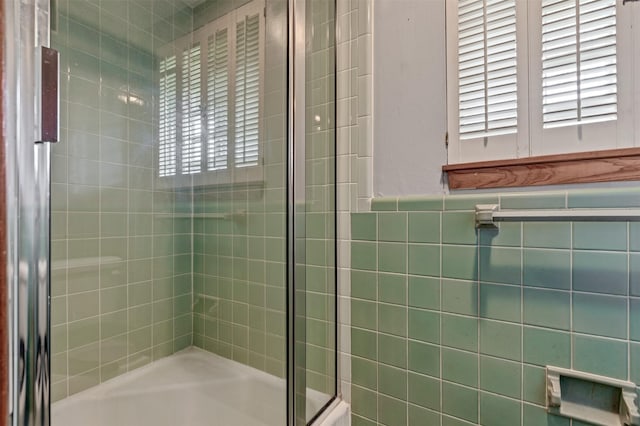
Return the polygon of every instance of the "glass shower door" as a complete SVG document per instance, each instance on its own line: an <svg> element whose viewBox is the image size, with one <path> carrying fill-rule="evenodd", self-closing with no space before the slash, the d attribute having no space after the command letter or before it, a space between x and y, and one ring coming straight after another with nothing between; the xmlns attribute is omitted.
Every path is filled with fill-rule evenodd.
<svg viewBox="0 0 640 426"><path fill-rule="evenodd" d="M280 0L220 1L144 0L57 0L52 18L52 45L61 52L62 142L52 152L52 392L54 425L94 424L141 424L141 415L148 424L205 424L280 425L285 423L286 392L285 236L286 70L286 2Z"/></svg>
<svg viewBox="0 0 640 426"><path fill-rule="evenodd" d="M16 190L16 250L8 256L13 259L16 342L14 417L16 424L45 425L278 425L307 423L336 395L335 246L335 119L334 2L306 2L298 30L305 34L305 21L313 22L298 53L300 100L294 123L291 73L293 31L289 26L294 0L19 0L18 4L5 0L17 26L11 29L22 53L12 75L19 107L16 113L18 143L8 153L18 160ZM39 72L32 59L33 48L49 44L59 52L60 144L37 144L29 105L38 100ZM294 382L301 385L299 406L286 394ZM287 202L294 188L302 188L300 204ZM295 334L301 338L296 363L291 357ZM302 220L303 227L292 230L294 210ZM289 288L300 292L292 311ZM290 129L298 127L300 142L295 144ZM320 115L320 122L309 121L309 112ZM292 274L293 257L303 262ZM294 144L302 155L291 161ZM295 187L292 168L301 179Z"/></svg>

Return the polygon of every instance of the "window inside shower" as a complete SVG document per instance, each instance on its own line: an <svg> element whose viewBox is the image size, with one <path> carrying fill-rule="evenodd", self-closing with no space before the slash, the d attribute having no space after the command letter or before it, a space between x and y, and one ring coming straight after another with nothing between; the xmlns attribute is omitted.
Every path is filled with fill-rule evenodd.
<svg viewBox="0 0 640 426"><path fill-rule="evenodd" d="M53 425L282 425L287 424L287 370L289 337L287 305L290 294L287 193L291 190L288 174L288 21L286 0L57 0L52 13L52 47L60 51L61 143L51 146L51 364ZM304 168L303 196L294 207L302 222L295 286L299 296L296 312L304 341L296 363L305 395L297 415L310 422L336 395L335 148L335 6L333 1L307 1L305 104L300 113L307 117L303 158L294 166Z"/></svg>

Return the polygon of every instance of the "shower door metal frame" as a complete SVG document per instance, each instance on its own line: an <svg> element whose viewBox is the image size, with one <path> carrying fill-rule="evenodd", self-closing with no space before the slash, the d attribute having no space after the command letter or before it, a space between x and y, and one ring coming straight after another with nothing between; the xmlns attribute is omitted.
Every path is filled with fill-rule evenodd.
<svg viewBox="0 0 640 426"><path fill-rule="evenodd" d="M303 424L305 407L300 401L306 390L305 377L298 373L305 370L304 346L297 344L298 334L303 328L299 326L298 308L303 304L299 298L298 286L303 282L304 277L297 268L297 263L305 264L305 245L296 244L298 239L305 236L299 234L304 231L304 216L297 213L298 200L304 203L305 195L304 151L305 123L305 30L305 0L288 0L287 9L288 38L287 49L287 100L286 199L286 284L287 288L286 331L286 394L286 426L295 426ZM303 167L296 167L299 163L301 158Z"/></svg>
<svg viewBox="0 0 640 426"><path fill-rule="evenodd" d="M338 296L337 249L337 167L334 167L333 183L336 187L334 194L334 263L334 294L335 298L334 317L334 360L335 372L333 394L323 407L311 417L307 424L306 416L306 328L306 230L305 209L298 212L298 208L306 206L306 72L307 36L306 32L307 0L288 0L288 53L287 64L288 76L287 93L287 150L286 157L287 171L286 198L287 208L286 237L287 257L287 310L286 314L287 346L287 426L302 426L313 423L323 415L328 408L332 407L338 398L339 365L338 346L338 315L337 300ZM334 4L334 25L333 32L337 31L337 0L333 0ZM337 45L334 45L334 78L337 78ZM337 84L334 84L334 126L336 117L337 99ZM333 156L338 156L335 148Z"/></svg>
<svg viewBox="0 0 640 426"><path fill-rule="evenodd" d="M41 139L41 82L39 52L41 47L49 47L49 0L3 0L6 14L5 39L6 82L3 101L9 113L5 118L6 137L7 211L7 275L10 304L10 352L11 356L10 423L14 426L48 426L50 422L50 256L50 144L35 142Z"/></svg>

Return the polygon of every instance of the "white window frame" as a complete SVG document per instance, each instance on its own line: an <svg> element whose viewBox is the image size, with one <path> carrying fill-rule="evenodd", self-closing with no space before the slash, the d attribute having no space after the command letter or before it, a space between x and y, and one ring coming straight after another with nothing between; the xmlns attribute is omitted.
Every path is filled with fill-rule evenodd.
<svg viewBox="0 0 640 426"><path fill-rule="evenodd" d="M523 158L542 155L563 154L640 146L640 51L640 8L632 3L623 6L622 0L616 0L618 100L617 120L597 123L585 123L545 129L543 125L542 104L541 16L542 0L516 0L518 81L518 128L516 134L461 140L459 135L458 70L458 0L446 0L447 36L447 102L449 143L448 148L448 164L455 164L482 161ZM632 22L636 29L632 31Z"/></svg>
<svg viewBox="0 0 640 426"><path fill-rule="evenodd" d="M176 68L178 86L181 90L182 72L181 56L185 50L200 43L201 83L201 105L207 105L208 51L209 39L221 30L227 28L228 50L228 95L227 168L219 170L207 170L207 122L202 119L201 148L201 173L182 174L181 153L182 137L181 133L182 113L182 91L177 88L176 117L176 175L160 176L159 142L156 148L156 182L158 188L181 188L195 186L224 185L258 183L264 181L264 142L266 137L264 129L265 57L265 7L264 0L254 0L244 5L196 30L188 35L176 40L159 51L159 57L166 58L175 55L178 61ZM258 164L254 166L235 167L235 146L236 34L237 24L248 16L259 16L259 127Z"/></svg>

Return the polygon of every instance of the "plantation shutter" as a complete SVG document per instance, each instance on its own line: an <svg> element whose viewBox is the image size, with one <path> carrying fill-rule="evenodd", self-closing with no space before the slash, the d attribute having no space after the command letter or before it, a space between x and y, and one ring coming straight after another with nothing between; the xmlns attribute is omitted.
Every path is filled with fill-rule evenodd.
<svg viewBox="0 0 640 426"><path fill-rule="evenodd" d="M159 157L158 172L160 177L175 176L177 163L176 158L177 151L176 147L177 133L176 113L177 101L176 68L176 55L161 60L159 69L160 73L159 92Z"/></svg>
<svg viewBox="0 0 640 426"><path fill-rule="evenodd" d="M223 170L227 168L228 160L228 118L229 62L228 30L224 28L208 38L207 81L207 129L208 133L207 148L207 171Z"/></svg>
<svg viewBox="0 0 640 426"><path fill-rule="evenodd" d="M235 84L235 132L234 159L236 167L258 166L259 158L260 72L260 13L249 16L245 16L236 23L236 61Z"/></svg>
<svg viewBox="0 0 640 426"><path fill-rule="evenodd" d="M542 56L543 120L545 128L613 120L617 119L617 68L616 45L616 0L543 0L542 9Z"/></svg>
<svg viewBox="0 0 640 426"><path fill-rule="evenodd" d="M183 51L182 60L182 104L181 108L182 116L182 136L181 157L182 175L200 173L202 168L202 133L201 100L202 85L201 80L201 52L200 43Z"/></svg>
<svg viewBox="0 0 640 426"><path fill-rule="evenodd" d="M516 28L516 0L461 0L458 4L458 56L459 90L459 131L460 139L467 139L512 133L516 133L518 124L517 103L517 51Z"/></svg>

